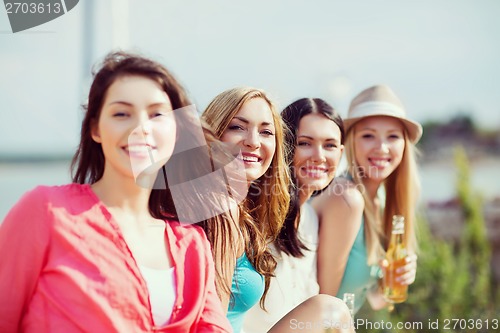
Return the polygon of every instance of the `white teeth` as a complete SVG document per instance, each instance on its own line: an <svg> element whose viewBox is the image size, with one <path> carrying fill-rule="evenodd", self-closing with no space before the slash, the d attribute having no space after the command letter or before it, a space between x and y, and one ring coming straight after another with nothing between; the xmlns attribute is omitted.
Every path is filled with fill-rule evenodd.
<svg viewBox="0 0 500 333"><path fill-rule="evenodd" d="M258 162L258 158L257 157L249 156L243 156L242 159L243 161L250 162Z"/></svg>
<svg viewBox="0 0 500 333"><path fill-rule="evenodd" d="M136 146L130 146L126 147L126 150L133 153L139 153L148 152L152 149L150 146L138 145Z"/></svg>
<svg viewBox="0 0 500 333"><path fill-rule="evenodd" d="M311 175L314 176L319 176L324 174L325 172L325 170L321 169L311 169L313 168L309 169L310 168L306 169L306 172Z"/></svg>
<svg viewBox="0 0 500 333"><path fill-rule="evenodd" d="M372 159L371 162L376 166L384 167L388 165L389 163L389 161L387 160L378 160Z"/></svg>

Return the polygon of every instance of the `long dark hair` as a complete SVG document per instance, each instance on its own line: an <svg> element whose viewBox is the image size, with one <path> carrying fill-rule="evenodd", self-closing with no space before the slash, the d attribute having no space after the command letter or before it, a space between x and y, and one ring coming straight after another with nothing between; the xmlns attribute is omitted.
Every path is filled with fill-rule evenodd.
<svg viewBox="0 0 500 333"><path fill-rule="evenodd" d="M82 122L80 143L71 163L72 181L81 184L93 184L102 178L104 172L105 158L100 144L94 141L91 135L91 127L98 122L106 95L109 88L117 79L127 76L141 76L157 82L167 94L174 110L185 107L191 104L184 89L170 72L162 65L154 61L141 56L120 51L109 53L93 73L93 81L89 91L88 102L84 107L85 115ZM172 199L168 189L168 184L165 184L168 190L153 190L149 200L149 209L152 216L156 218L162 218L166 217L175 218L176 214Z"/></svg>
<svg viewBox="0 0 500 333"><path fill-rule="evenodd" d="M297 141L297 134L300 122L303 117L310 114L320 114L333 121L339 127L341 134L341 144L343 144L344 136L344 127L343 122L340 116L333 107L323 100L318 98L302 98L289 105L281 112L281 117L289 129L285 134L285 142L288 147L286 157L289 168L293 170L293 162ZM289 255L300 258L304 256L302 250L307 250L307 248L298 237L297 232L298 230L296 221L300 220L299 188L293 172L291 172L292 183L289 190L290 194L290 206L283 226L275 242L277 249L284 252ZM316 191L312 195L317 195L324 190Z"/></svg>

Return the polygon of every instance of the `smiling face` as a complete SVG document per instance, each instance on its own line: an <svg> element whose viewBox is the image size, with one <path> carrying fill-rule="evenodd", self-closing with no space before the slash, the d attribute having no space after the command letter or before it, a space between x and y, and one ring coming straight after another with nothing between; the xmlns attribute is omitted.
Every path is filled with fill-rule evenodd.
<svg viewBox="0 0 500 333"><path fill-rule="evenodd" d="M92 128L92 137L94 141L100 143L105 157L104 177L126 178L136 178L143 171L156 162L168 160L173 152L176 136L176 125L171 103L168 96L155 81L141 76L125 76L119 78L109 87L105 97L98 121Z"/></svg>
<svg viewBox="0 0 500 333"><path fill-rule="evenodd" d="M405 147L404 130L403 124L398 120L392 117L380 116L368 117L355 124L354 143L355 158L358 165L361 169L365 178L379 184L385 180L399 165L402 159Z"/></svg>
<svg viewBox="0 0 500 333"><path fill-rule="evenodd" d="M341 157L343 146L341 143L341 133L339 127L331 120L322 114L312 113L301 118L297 132L297 139L293 161L294 175L300 190L307 196L318 190L325 188L332 180Z"/></svg>
<svg viewBox="0 0 500 333"><path fill-rule="evenodd" d="M221 141L229 144L238 150L235 154L241 151L241 157L245 166L247 181L250 182L260 178L267 170L271 164L276 149L275 130L274 122L271 109L268 103L262 98L259 97L251 99L244 103L236 115L232 118L227 127L220 137Z"/></svg>

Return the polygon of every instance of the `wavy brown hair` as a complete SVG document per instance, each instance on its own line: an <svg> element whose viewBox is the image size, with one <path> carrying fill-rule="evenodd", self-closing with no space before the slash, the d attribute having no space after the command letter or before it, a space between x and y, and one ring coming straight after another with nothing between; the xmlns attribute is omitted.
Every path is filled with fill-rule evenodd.
<svg viewBox="0 0 500 333"><path fill-rule="evenodd" d="M239 206L240 217L238 223L239 228L245 244L245 253L257 272L264 276L265 284L265 290L260 302L262 309L269 288L270 280L276 267L276 261L268 249L268 245L275 240L283 224L288 210L290 198L288 187L290 183L289 171L285 161L284 131L285 127L273 104L264 91L249 87L241 87L227 90L215 97L202 114L202 119L214 133L217 138L221 137L227 128L230 122L246 102L254 98L262 98L267 102L271 110L275 129L276 150L269 168L265 174L251 184L247 197ZM214 258L225 258L216 252L229 248L234 251L235 231L229 229L224 232L215 232L205 227L209 240L213 244ZM217 269L221 270L220 275L225 277L229 272L223 272L224 268L222 265ZM222 288L230 291L230 285Z"/></svg>

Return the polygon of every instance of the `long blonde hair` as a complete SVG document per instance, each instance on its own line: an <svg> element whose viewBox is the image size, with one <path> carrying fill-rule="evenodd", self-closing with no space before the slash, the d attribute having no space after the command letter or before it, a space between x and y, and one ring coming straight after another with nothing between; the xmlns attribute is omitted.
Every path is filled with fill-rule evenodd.
<svg viewBox="0 0 500 333"><path fill-rule="evenodd" d="M392 216L396 214L405 216L405 240L409 251L415 253L418 249L416 237L416 207L420 192L420 182L417 169L416 158L417 149L409 139L405 129L404 134L405 146L401 163L398 166L384 182L383 185L385 189L385 199L384 212L382 215L377 211L368 195L363 183L363 173L356 161L354 141L356 126L352 126L354 127L347 133L345 146L348 169L355 183L361 191L365 202L364 215L365 236L368 258L368 264L372 265L377 263L379 257L386 251L392 230Z"/></svg>
<svg viewBox="0 0 500 333"><path fill-rule="evenodd" d="M201 116L202 119L214 133L217 138L221 137L231 121L245 103L254 98L262 98L268 103L271 110L275 129L276 149L270 166L263 176L252 183L246 199L240 206L240 218L238 222L245 244L245 252L248 258L258 272L264 276L265 282L265 288L261 303L262 308L270 283L270 279L274 274L276 262L268 248L268 244L275 240L284 222L288 210L290 199L288 188L290 181L289 171L285 161L284 131L285 127L274 105L263 90L249 87L241 87L227 90L215 97ZM222 245L232 247L232 238L225 235L216 235L209 236L209 241L213 244L219 239L226 239ZM220 279L230 272L217 272ZM220 246L213 246L214 252L220 251ZM221 258L220 254L214 253L214 258ZM219 285L226 291L226 287L220 285L222 282L219 278Z"/></svg>

